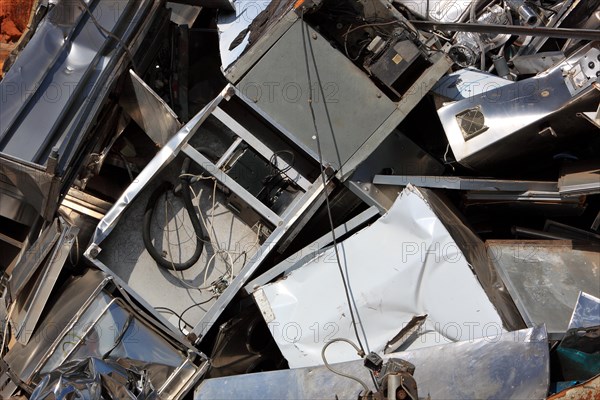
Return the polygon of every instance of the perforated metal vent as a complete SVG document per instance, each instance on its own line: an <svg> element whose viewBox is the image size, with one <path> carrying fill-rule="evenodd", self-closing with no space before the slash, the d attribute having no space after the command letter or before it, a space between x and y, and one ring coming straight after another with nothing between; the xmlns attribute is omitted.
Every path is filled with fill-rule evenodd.
<svg viewBox="0 0 600 400"><path fill-rule="evenodd" d="M456 118L462 133L465 140L468 140L480 134L489 128L485 125L485 118L483 114L477 106L476 108L468 109L456 115Z"/></svg>

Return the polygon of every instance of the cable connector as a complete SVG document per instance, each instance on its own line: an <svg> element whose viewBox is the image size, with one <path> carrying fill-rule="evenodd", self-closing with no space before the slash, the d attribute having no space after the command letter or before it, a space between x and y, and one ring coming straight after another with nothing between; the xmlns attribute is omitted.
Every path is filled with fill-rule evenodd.
<svg viewBox="0 0 600 400"><path fill-rule="evenodd" d="M370 352L364 359L364 366L370 370L377 373L377 372L382 371L381 370L383 366L383 361L382 357L377 354L373 352Z"/></svg>

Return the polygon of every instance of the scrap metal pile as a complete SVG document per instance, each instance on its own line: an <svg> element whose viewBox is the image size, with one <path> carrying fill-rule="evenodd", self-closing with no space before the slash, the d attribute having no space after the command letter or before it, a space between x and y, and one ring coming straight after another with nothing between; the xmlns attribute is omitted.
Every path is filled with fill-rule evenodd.
<svg viewBox="0 0 600 400"><path fill-rule="evenodd" d="M13 37L5 52L0 92L0 399L494 399L597 398L600 385L600 0L175 0L37 0L21 39Z"/></svg>

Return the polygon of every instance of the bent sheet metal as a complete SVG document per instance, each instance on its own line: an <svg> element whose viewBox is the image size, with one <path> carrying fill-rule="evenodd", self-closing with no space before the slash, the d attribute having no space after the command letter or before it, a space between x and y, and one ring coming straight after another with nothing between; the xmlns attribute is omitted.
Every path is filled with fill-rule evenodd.
<svg viewBox="0 0 600 400"><path fill-rule="evenodd" d="M394 204L388 213L368 228L337 245L345 278L348 284L361 338L369 351L382 352L387 343L399 333L416 315L429 315L416 339L402 346L409 349L474 339L503 331L502 319L474 274L465 256L446 228L416 188L409 186ZM330 248L279 281L262 286L253 295L282 352L292 368L322 364L320 353L324 343L334 337L355 338L352 322L333 248ZM332 362L348 361L356 357L352 348L340 347L331 357Z"/></svg>

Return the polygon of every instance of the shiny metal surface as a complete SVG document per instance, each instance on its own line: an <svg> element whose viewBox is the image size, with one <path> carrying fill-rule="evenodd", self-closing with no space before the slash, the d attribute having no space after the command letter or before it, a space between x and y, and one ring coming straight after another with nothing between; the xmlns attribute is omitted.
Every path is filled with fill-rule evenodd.
<svg viewBox="0 0 600 400"><path fill-rule="evenodd" d="M66 362L86 359L90 357L105 358L124 361L129 360L134 365L138 365L148 371L148 377L161 396L175 399L184 394L179 391L184 386L189 386L189 380L199 378L197 371L204 370L202 354L187 351L187 347L160 333L149 322L141 320L124 301L114 298L104 290L112 280L99 271L90 270L80 278L73 280L49 311L41 325L46 328L36 331L27 345L16 344L4 358L12 370L26 385L37 384L44 375L58 368Z"/></svg>
<svg viewBox="0 0 600 400"><path fill-rule="evenodd" d="M270 282L281 274L288 273L295 269L300 267L305 263L316 256L332 243L332 237L331 233L327 233L318 239L271 268L263 274L250 281L243 289L249 294L261 286ZM355 231L380 215L380 211L374 206L372 206L360 214L334 229L334 235L338 240L348 234Z"/></svg>
<svg viewBox="0 0 600 400"><path fill-rule="evenodd" d="M79 231L78 227L71 225L59 218L58 223L60 231L60 236L52 246L52 250L46 258L36 254L36 260L43 261L37 268L24 262L19 262L15 267L15 273L22 269L34 274L35 281L27 283L27 291L23 291L19 296L15 297L15 307L11 314L11 323L14 328L14 335L19 343L26 344L30 339L49 299L51 293L75 242ZM52 231L56 228L52 226L48 228ZM27 252L31 255L32 248ZM26 260L31 262L31 257Z"/></svg>
<svg viewBox="0 0 600 400"><path fill-rule="evenodd" d="M472 0L393 0L393 3L400 4L419 16L439 22L459 22L467 17L470 7L476 2Z"/></svg>
<svg viewBox="0 0 600 400"><path fill-rule="evenodd" d="M146 371L139 369L134 365L128 365L124 366L117 362L110 360L102 360L94 357L67 363L44 377L31 394L30 400L68 400L73 392L77 394L79 400L101 400L108 396L117 399L129 399L148 400L158 398L158 393L147 376Z"/></svg>
<svg viewBox="0 0 600 400"><path fill-rule="evenodd" d="M568 164L561 172L558 183L558 190L561 195L566 197L571 196L590 195L600 193L600 162L589 162L585 163L576 163Z"/></svg>
<svg viewBox="0 0 600 400"><path fill-rule="evenodd" d="M383 358L400 358L408 361L416 366L414 377L417 383L419 392L434 399L528 399L546 399L549 382L549 354L545 328L542 326L464 342L452 343L428 348L389 354ZM196 390L194 400L225 399L233 398L243 400L272 399L331 399L337 397L341 399L355 399L362 388L360 384L334 374L323 366L311 367L203 380ZM357 377L370 384L371 380L362 359L334 365L336 369Z"/></svg>
<svg viewBox="0 0 600 400"><path fill-rule="evenodd" d="M596 297L584 292L580 292L575 306L567 329L569 330L577 328L584 328L600 326L600 298Z"/></svg>
<svg viewBox="0 0 600 400"><path fill-rule="evenodd" d="M410 23L421 29L447 31L475 32L480 33L525 35L529 36L548 37L568 39L574 39L591 40L596 41L600 40L600 32L592 29L579 29L557 28L535 27L529 27L514 25L483 24L461 23L440 23L436 22L411 20Z"/></svg>
<svg viewBox="0 0 600 400"><path fill-rule="evenodd" d="M78 1L56 1L38 27L36 32L0 84L2 95L0 101L0 150L22 160L44 165L52 149L56 148L60 157L59 163L61 171L73 155L73 151L82 140L86 130L75 132L90 115L86 115L86 108L79 105L85 99L101 102L106 94L107 78L113 71L117 62L124 54L122 46L112 46L113 40L98 29ZM148 1L109 0L93 0L87 2L99 23L106 29L119 32L123 41L130 43L143 21L142 17L153 4ZM100 87L105 95L98 96Z"/></svg>
<svg viewBox="0 0 600 400"><path fill-rule="evenodd" d="M11 274L11 279L9 285L10 294L14 298L18 297L25 289L27 284L48 255L52 250L61 235L61 224L57 218L45 228L40 234L37 239L28 249L23 252L19 261L12 270L7 271Z"/></svg>
<svg viewBox="0 0 600 400"><path fill-rule="evenodd" d="M182 124L178 121L178 117L162 98L161 98L131 69L122 94L119 98L119 103L125 111L146 133L159 147L164 146L175 133L180 129Z"/></svg>
<svg viewBox="0 0 600 400"><path fill-rule="evenodd" d="M457 162L474 169L499 166L501 162L505 164L526 154L547 153L564 141L579 135L590 134L582 119L577 117L577 113L596 108L600 97L600 91L591 86L572 96L563 76L563 69L570 69L590 48L583 48L579 53L548 71L537 76L500 87L494 87L481 94L443 106L437 111Z"/></svg>
<svg viewBox="0 0 600 400"><path fill-rule="evenodd" d="M558 190L556 182L540 181L494 180L496 179L481 179L468 177L446 176L422 176L400 175L375 175L373 179L373 184L388 185L406 186L410 184L420 187L437 188L460 190L495 191L512 191L516 192L537 191L545 191L549 192Z"/></svg>
<svg viewBox="0 0 600 400"><path fill-rule="evenodd" d="M353 309L362 340L367 350L382 354L387 344L417 315L429 315L422 328L414 339L404 345L403 349L412 349L459 341L467 341L485 336L483 326L493 326L498 332L507 328L497 310L502 305L491 301L494 295L486 293L479 277L472 272L472 257L467 258L465 253L469 248L456 241L420 191L426 190L409 186L402 193L388 212L371 225L342 241L336 242L346 285L351 288L350 300L346 299L333 247L324 249L294 270L285 274L283 278L260 287L252 293L266 323L272 326L272 335L291 368L320 364L324 337L355 338L349 308ZM336 347L328 357L330 363L352 360L357 353L349 346ZM451 280L461 282L460 291L447 283ZM473 328L466 333L464 323L473 324ZM458 325L460 329L448 329Z"/></svg>
<svg viewBox="0 0 600 400"><path fill-rule="evenodd" d="M562 338L568 327L573 311L573 306L577 301L580 290L600 298L600 259L595 248L589 250L573 248L570 241L543 240L529 241L494 240L485 242L489 258L502 278L510 294L528 326L535 326L542 323L546 325L551 338Z"/></svg>

